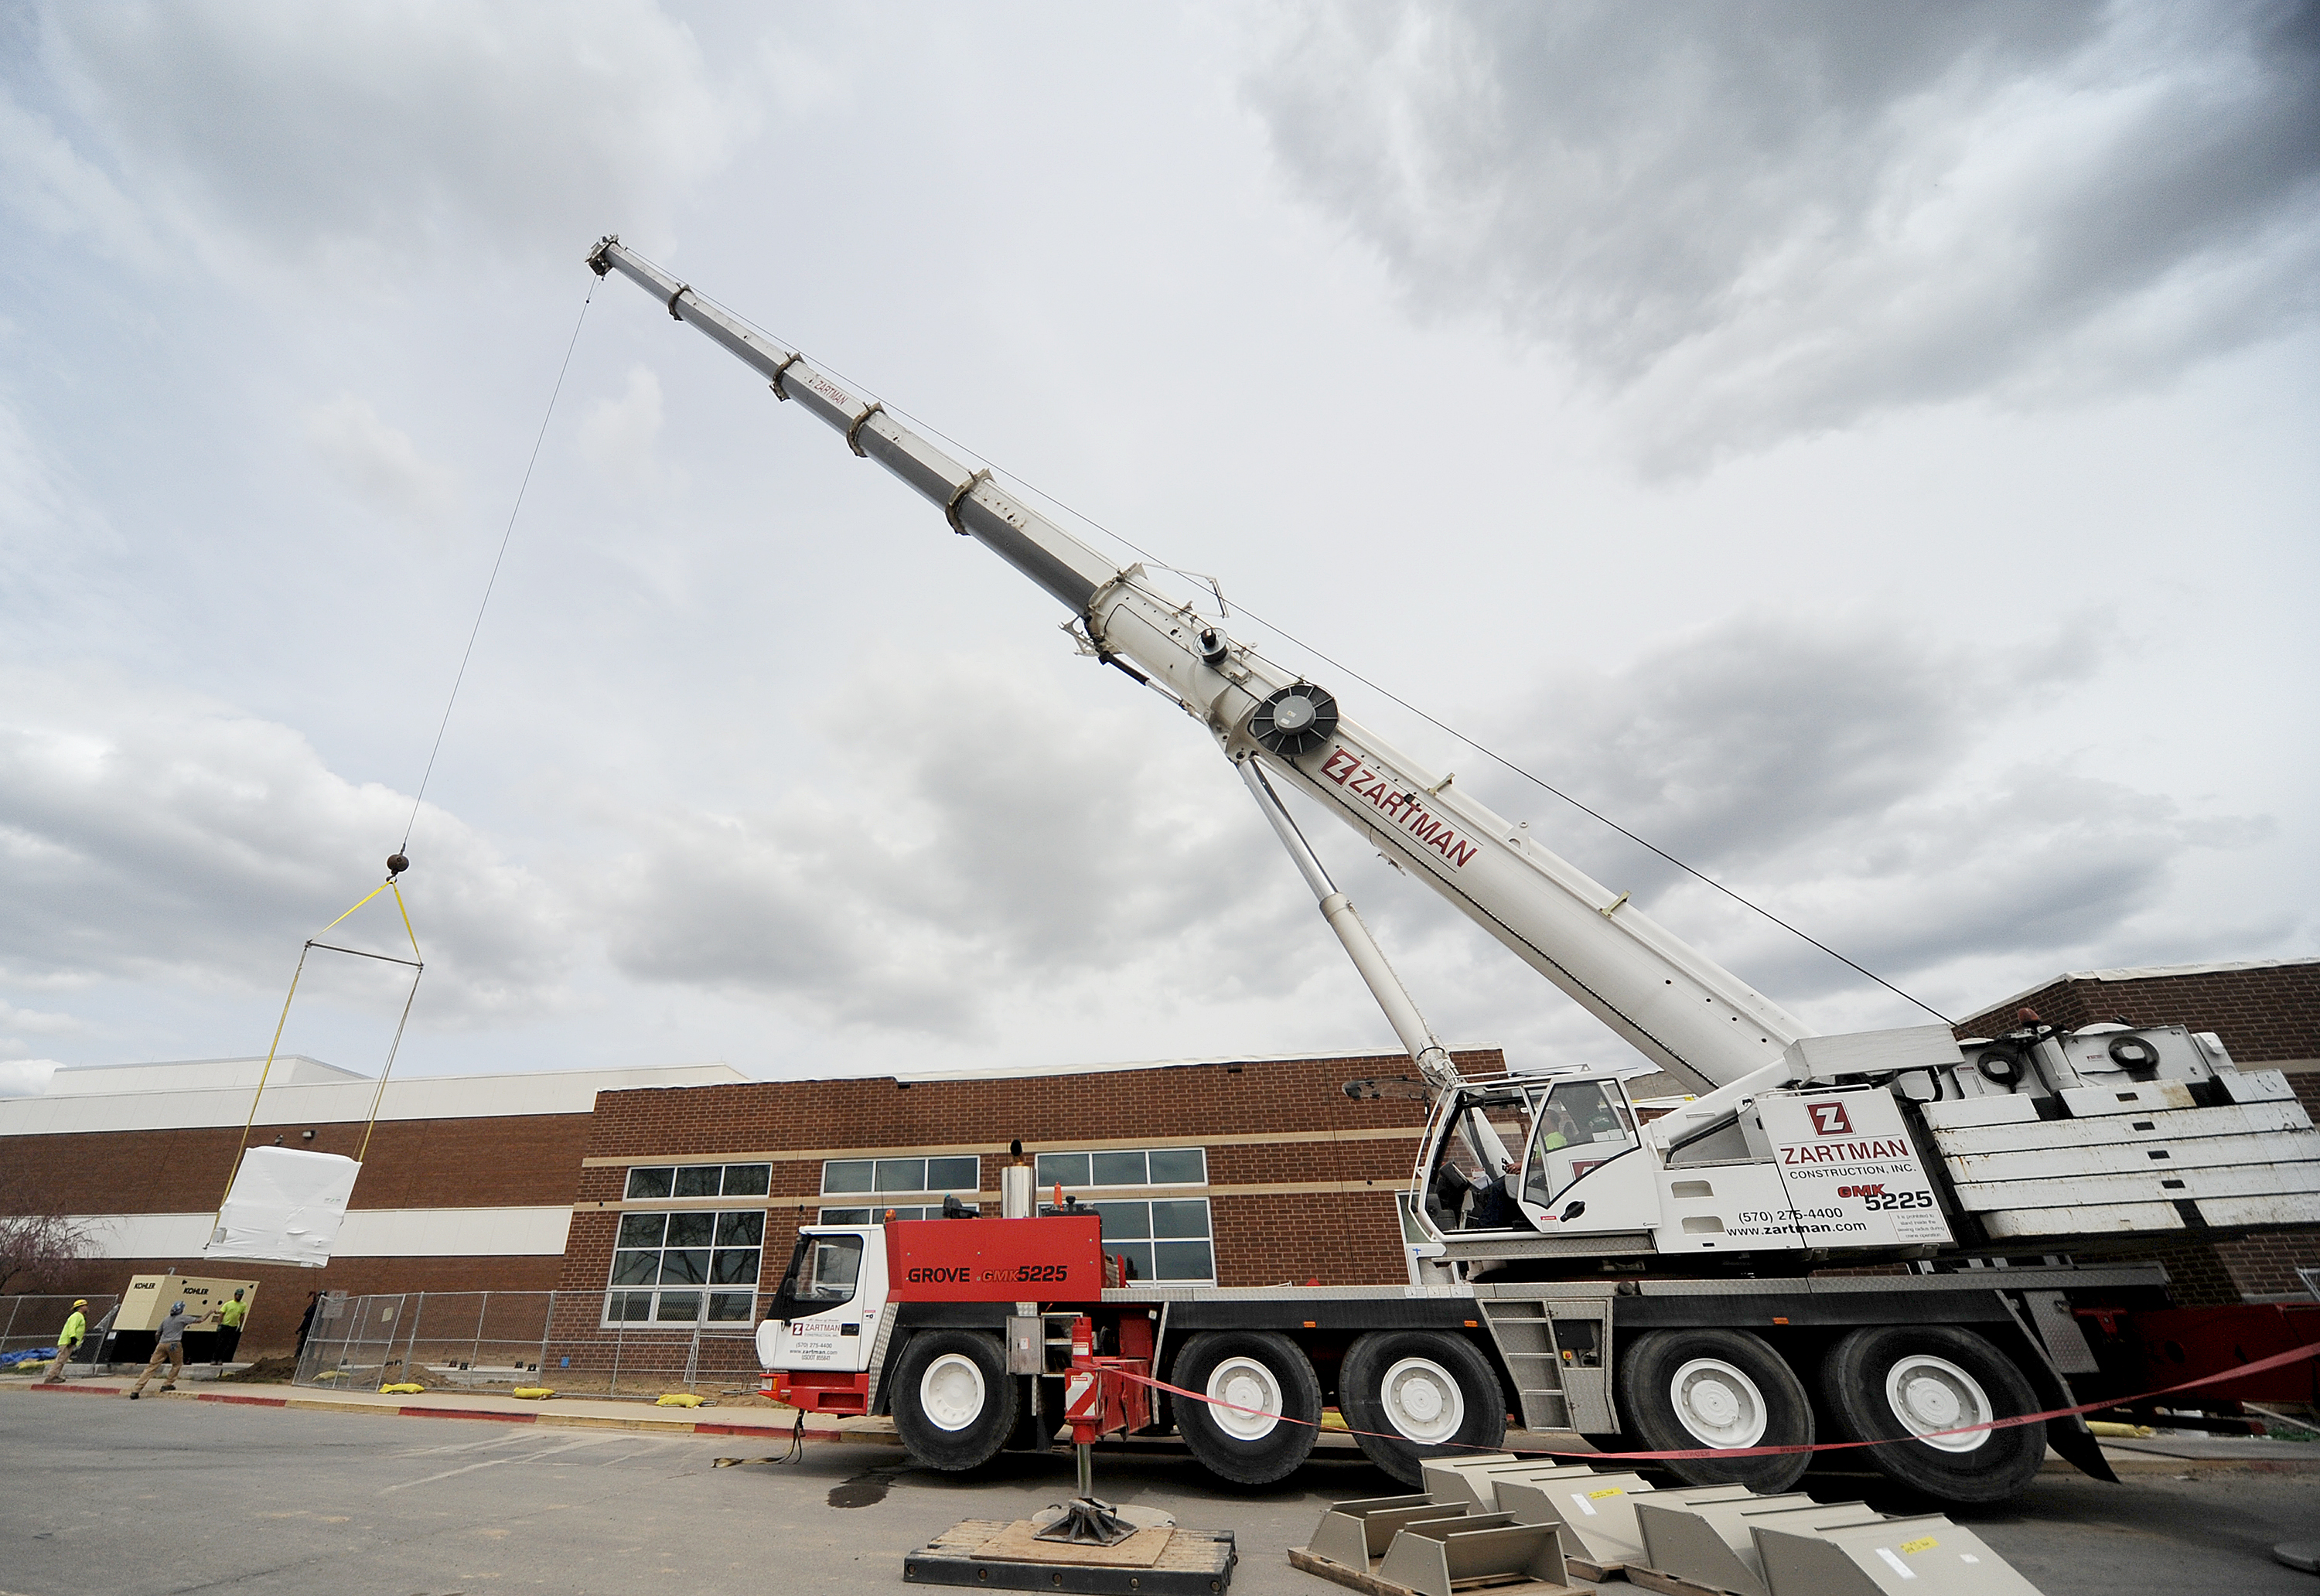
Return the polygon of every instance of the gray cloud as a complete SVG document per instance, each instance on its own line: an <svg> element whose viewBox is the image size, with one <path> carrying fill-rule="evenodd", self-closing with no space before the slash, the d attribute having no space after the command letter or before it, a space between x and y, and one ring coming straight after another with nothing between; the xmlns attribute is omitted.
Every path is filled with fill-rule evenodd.
<svg viewBox="0 0 2320 1596"><path fill-rule="evenodd" d="M222 980L265 987L284 976L299 944L365 891L409 814L409 797L376 784L352 784L329 770L311 745L291 730L152 683L0 668L0 956L13 982L73 982L95 978ZM562 945L553 899L457 819L430 811L422 820L433 885L421 943L430 964L430 1013L449 1025L535 1011L559 979ZM400 930L388 904L347 932L358 944L391 950ZM319 981L367 992L358 978L318 972Z"/></svg>
<svg viewBox="0 0 2320 1596"><path fill-rule="evenodd" d="M2320 12L2300 3L2011 5L1376 5L1309 9L1282 32L1247 88L1291 184L1380 253L1421 313L1483 313L1562 351L1588 378L1620 393L1636 446L1649 464L1674 467L1907 405L1987 394L2025 404L2154 380L2309 317L2320 244Z"/></svg>
<svg viewBox="0 0 2320 1596"><path fill-rule="evenodd" d="M2030 951L2041 957L2195 957L2204 926L2143 924L2193 849L2248 848L2271 833L2264 818L2198 815L2075 749L2021 747L2019 726L2061 703L2101 662L2101 648L2077 625L2010 645L1906 639L1867 620L1744 616L1660 648L1618 673L1565 678L1541 694L1519 718L1535 729L1520 760L1637 832L1888 976L1945 984L1961 966ZM1859 977L1596 824L1534 792L1520 798L1545 839L1769 992L1786 1000L1860 987Z"/></svg>
<svg viewBox="0 0 2320 1596"><path fill-rule="evenodd" d="M997 659L966 657L889 664L855 685L822 719L837 766L798 782L778 808L743 816L669 813L654 823L652 840L609 874L605 910L615 966L639 978L796 999L846 1022L961 1037L981 1037L1001 1002L1030 1003L1137 966L1137 992L1181 981L1221 985L1280 928L1294 896L1255 813L1243 814L1235 783L1196 738L1172 736L1139 702L1074 718L1049 694L1010 676Z"/></svg>
<svg viewBox="0 0 2320 1596"><path fill-rule="evenodd" d="M35 113L0 119L0 150L40 182L33 193L49 230L133 240L140 222L122 213L121 189L228 268L248 265L253 250L367 265L403 262L441 240L472 233L497 251L569 250L609 220L641 231L664 227L676 196L721 164L755 113L717 81L689 29L643 0L482 6L356 3L333 6L54 6L42 14L46 65L90 131L78 148Z"/></svg>

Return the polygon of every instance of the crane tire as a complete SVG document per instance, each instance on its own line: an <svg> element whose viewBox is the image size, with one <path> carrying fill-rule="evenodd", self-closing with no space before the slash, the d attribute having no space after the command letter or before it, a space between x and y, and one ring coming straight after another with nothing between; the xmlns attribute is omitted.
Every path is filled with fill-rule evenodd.
<svg viewBox="0 0 2320 1596"><path fill-rule="evenodd" d="M1944 1504L1971 1505L2000 1501L2016 1495L2038 1474L2047 1445L2044 1422L1926 1441L1902 1437L2035 1412L2040 1405L2032 1386L1996 1345L1972 1330L1948 1324L1868 1326L1841 1338L1823 1358L1818 1384L1834 1428L1844 1440L1899 1442L1866 1447L1865 1460L1893 1481Z"/></svg>
<svg viewBox="0 0 2320 1596"><path fill-rule="evenodd" d="M1649 1452L1811 1445L1816 1434L1813 1408L1804 1385L1776 1350L1764 1338L1746 1331L1717 1327L1651 1330L1631 1339L1619 1354L1616 1379L1618 1403L1624 1427ZM1802 1452L1784 1455L1665 1460L1661 1465L1690 1485L1744 1484L1759 1492L1785 1492L1803 1475L1811 1455Z"/></svg>
<svg viewBox="0 0 2320 1596"><path fill-rule="evenodd" d="M1007 1374L1003 1347L997 1335L974 1330L939 1329L921 1331L908 1343L897 1368L892 1406L896 1428L912 1460L939 1472L960 1473L978 1467L998 1454L1016 1429L1020 1403L1019 1380Z"/></svg>
<svg viewBox="0 0 2320 1596"><path fill-rule="evenodd" d="M1468 1339L1437 1330L1372 1331L1355 1339L1339 1369L1339 1408L1364 1454L1383 1472L1413 1489L1423 1485L1423 1462L1445 1456L1471 1456L1500 1447L1506 1431L1507 1402L1503 1387L1489 1360Z"/></svg>
<svg viewBox="0 0 2320 1596"><path fill-rule="evenodd" d="M1174 1360L1170 1384L1264 1413L1244 1412L1179 1396L1172 1402L1176 1428L1197 1461L1223 1481L1244 1485L1268 1484L1286 1477L1304 1463L1318 1437L1323 1401L1319 1378L1304 1351L1285 1335L1268 1331L1225 1330L1201 1332L1191 1338Z"/></svg>

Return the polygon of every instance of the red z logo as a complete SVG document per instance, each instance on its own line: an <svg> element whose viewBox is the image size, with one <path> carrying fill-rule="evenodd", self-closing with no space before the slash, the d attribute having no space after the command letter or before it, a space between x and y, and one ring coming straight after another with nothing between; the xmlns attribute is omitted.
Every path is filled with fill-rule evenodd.
<svg viewBox="0 0 2320 1596"><path fill-rule="evenodd" d="M1812 1116L1817 1134L1826 1136L1851 1134L1852 1129L1846 1105L1839 1101L1809 1104L1808 1109Z"/></svg>

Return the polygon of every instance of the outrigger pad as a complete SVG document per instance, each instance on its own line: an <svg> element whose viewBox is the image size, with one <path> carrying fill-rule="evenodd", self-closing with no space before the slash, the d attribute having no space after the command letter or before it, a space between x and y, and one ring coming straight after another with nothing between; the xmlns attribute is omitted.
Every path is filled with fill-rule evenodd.
<svg viewBox="0 0 2320 1596"><path fill-rule="evenodd" d="M1078 1546L1113 1546L1128 1539L1137 1528L1122 1519L1111 1504L1092 1497L1076 1497L1055 1510L1056 1516L1034 1530L1034 1539ZM1032 1521L1038 1525L1047 1515L1040 1514Z"/></svg>
<svg viewBox="0 0 2320 1596"><path fill-rule="evenodd" d="M1189 1530L1159 1525L1138 1529L1126 1540L1110 1547L1038 1540L1029 1521L1001 1522L970 1520L960 1523L922 1548L904 1556L905 1582L1102 1596L1224 1596L1237 1558L1233 1532Z"/></svg>
<svg viewBox="0 0 2320 1596"><path fill-rule="evenodd" d="M253 1147L244 1152L212 1237L202 1251L204 1259L277 1263L318 1268L329 1263L360 1165L345 1156L272 1147Z"/></svg>

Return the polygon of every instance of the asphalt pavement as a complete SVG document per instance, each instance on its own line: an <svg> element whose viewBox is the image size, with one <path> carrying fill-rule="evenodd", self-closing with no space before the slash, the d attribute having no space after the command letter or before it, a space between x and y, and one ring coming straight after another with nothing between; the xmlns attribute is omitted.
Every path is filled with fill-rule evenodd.
<svg viewBox="0 0 2320 1596"><path fill-rule="evenodd" d="M902 1555L961 1519L1019 1518L1071 1493L1070 1455L1010 1460L967 1482L914 1469L893 1446L817 1440L796 1465L767 1461L781 1449L757 1438L586 1429L207 1403L9 1393L0 1409L0 1596L144 1596L191 1591L415 1596L527 1590L580 1592L900 1591ZM2320 1579L2273 1563L2271 1543L2311 1537L2320 1521L2320 1470L2263 1472L2186 1462L2182 1476L2146 1471L2116 1486L2050 1472L2008 1508L1957 1515L2050 1596L2216 1591L2320 1596ZM1236 1530L1242 1554L1233 1589L1248 1596L1335 1596L1337 1589L1285 1564L1328 1501L1401 1490L1360 1461L1314 1462L1281 1487L1253 1491L1217 1485L1179 1454L1098 1455L1099 1493L1173 1513L1183 1526ZM1828 1501L1862 1495L1865 1480L1830 1478L1808 1484ZM1874 1506L1908 1508L1870 1490Z"/></svg>

